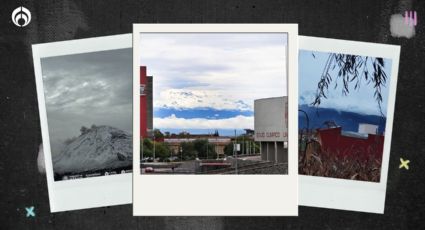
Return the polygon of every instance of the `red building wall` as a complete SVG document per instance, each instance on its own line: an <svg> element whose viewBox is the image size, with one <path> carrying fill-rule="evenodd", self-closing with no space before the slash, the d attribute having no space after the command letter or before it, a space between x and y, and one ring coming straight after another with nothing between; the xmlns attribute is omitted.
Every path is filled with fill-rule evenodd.
<svg viewBox="0 0 425 230"><path fill-rule="evenodd" d="M140 92L140 136L143 137L147 137L147 105L146 94L141 92L143 91L141 89ZM140 66L140 87L143 88L141 87L145 88L147 84L147 79L146 66Z"/></svg>
<svg viewBox="0 0 425 230"><path fill-rule="evenodd" d="M336 128L322 129L317 129L318 132L322 150L328 153L335 154L343 156L348 156L353 154L357 154L362 158L367 158L373 155L375 159L382 159L383 152L384 136L380 135L368 134L367 138L364 139L359 137L346 136L341 134L341 126Z"/></svg>

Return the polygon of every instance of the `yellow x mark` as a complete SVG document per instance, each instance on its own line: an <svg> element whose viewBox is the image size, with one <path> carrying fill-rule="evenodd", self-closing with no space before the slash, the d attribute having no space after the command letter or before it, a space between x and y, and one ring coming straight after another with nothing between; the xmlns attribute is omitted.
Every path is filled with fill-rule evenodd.
<svg viewBox="0 0 425 230"><path fill-rule="evenodd" d="M399 167L400 169L404 167L407 171L409 168L408 164L410 163L410 160L405 160L402 158L400 158L400 161L401 163Z"/></svg>

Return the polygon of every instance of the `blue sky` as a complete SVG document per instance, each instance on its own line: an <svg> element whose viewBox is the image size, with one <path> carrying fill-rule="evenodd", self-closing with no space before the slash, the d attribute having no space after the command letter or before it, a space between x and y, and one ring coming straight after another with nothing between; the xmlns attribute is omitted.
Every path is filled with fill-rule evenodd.
<svg viewBox="0 0 425 230"><path fill-rule="evenodd" d="M147 67L147 74L153 76L154 128L177 131L182 130L204 133L213 132L217 129L223 134L227 135L235 129L253 128L254 124L253 115L253 103L255 99L273 97L286 96L286 50L287 38L285 33L157 33L142 34L139 45L141 55L140 64Z"/></svg>
<svg viewBox="0 0 425 230"><path fill-rule="evenodd" d="M374 92L373 83L366 84L364 78L361 85L358 90L354 90L355 81L349 87L349 94L346 96L342 95L342 88L341 79L338 80L338 86L334 90L335 80L337 76L337 67L335 70L330 72L333 80L329 86L329 90L326 94L328 98L322 100L320 107L325 108L331 108L343 111L353 112L370 115L380 115L380 113L377 102L374 98ZM299 55L299 105L306 104L310 105L314 100L318 83L327 59L330 53L305 50L300 50ZM383 102L382 103L382 111L386 117L389 88L389 84L391 76L391 59L384 59L385 68L384 69L388 78L386 84L382 89ZM370 64L369 69L369 73L373 73L373 68ZM312 53L314 53L314 58Z"/></svg>

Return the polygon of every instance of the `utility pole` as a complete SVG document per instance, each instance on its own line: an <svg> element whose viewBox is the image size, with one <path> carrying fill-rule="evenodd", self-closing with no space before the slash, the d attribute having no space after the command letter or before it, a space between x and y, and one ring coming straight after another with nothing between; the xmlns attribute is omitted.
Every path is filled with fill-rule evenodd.
<svg viewBox="0 0 425 230"><path fill-rule="evenodd" d="M236 132L236 128L235 131L235 142L234 140L235 144L234 143L235 158L236 162L235 167L235 174L238 174L238 161L237 150L237 146L236 137L237 139Z"/></svg>
<svg viewBox="0 0 425 230"><path fill-rule="evenodd" d="M155 133L153 136L153 161L154 163L156 159L155 154Z"/></svg>
<svg viewBox="0 0 425 230"><path fill-rule="evenodd" d="M141 160L143 163L143 156L144 150L143 145L144 147L143 138L141 135Z"/></svg>
<svg viewBox="0 0 425 230"><path fill-rule="evenodd" d="M242 154L245 154L245 136L243 136L242 147Z"/></svg>
<svg viewBox="0 0 425 230"><path fill-rule="evenodd" d="M143 166L142 168L143 164L143 159L144 147L143 149L144 144L143 140L143 136L141 136L141 144L142 142L141 147L141 165L140 169L143 173Z"/></svg>

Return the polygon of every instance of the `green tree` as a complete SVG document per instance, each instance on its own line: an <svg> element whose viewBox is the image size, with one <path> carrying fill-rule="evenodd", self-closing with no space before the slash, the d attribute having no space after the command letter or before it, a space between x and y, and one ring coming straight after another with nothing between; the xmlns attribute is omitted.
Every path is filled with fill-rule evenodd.
<svg viewBox="0 0 425 230"><path fill-rule="evenodd" d="M213 144L209 143L207 139L198 139L194 141L193 140L194 147L197 153L199 158L202 158L207 159L205 158L211 159L215 159L217 154L215 150L215 148Z"/></svg>
<svg viewBox="0 0 425 230"><path fill-rule="evenodd" d="M142 150L143 152L143 156L144 158L149 157L153 157L154 147L155 144L155 157L160 159L161 162L171 156L171 150L167 143L157 141L153 142L152 140L148 138L144 138L142 143L141 144L140 152L142 157Z"/></svg>
<svg viewBox="0 0 425 230"><path fill-rule="evenodd" d="M218 129L217 131L216 129L213 135L214 136L218 137L219 135Z"/></svg>
<svg viewBox="0 0 425 230"><path fill-rule="evenodd" d="M153 157L153 141L148 138L144 138L143 141L143 143L141 143L140 151L142 155L142 150L143 152L143 157Z"/></svg>
<svg viewBox="0 0 425 230"><path fill-rule="evenodd" d="M165 160L171 156L171 151L168 145L169 144L167 144L163 142L159 142L155 141L154 143L155 147L155 157L161 158L160 159L160 161L164 161Z"/></svg>
<svg viewBox="0 0 425 230"><path fill-rule="evenodd" d="M241 144L241 148L246 148L245 152L246 151L247 152L248 147L251 148L251 152L252 154L261 152L260 151L260 148L258 144L256 142L252 141L246 141L245 139L245 145L244 145L241 143L243 139L241 138L243 137L237 137L236 142L240 144ZM228 156L233 156L234 154L233 150L234 144L234 142L232 141L225 146L224 150L224 154ZM247 143L250 142L250 144Z"/></svg>
<svg viewBox="0 0 425 230"><path fill-rule="evenodd" d="M260 148L259 144L255 143L257 142L251 141L250 147L251 149L252 154L260 153Z"/></svg>
<svg viewBox="0 0 425 230"><path fill-rule="evenodd" d="M183 131L179 133L176 135L180 138L183 138L191 136L190 135L190 133L185 131Z"/></svg>
<svg viewBox="0 0 425 230"><path fill-rule="evenodd" d="M233 151L234 143L232 142L228 143L224 148L224 154L227 156L232 156L234 154Z"/></svg>
<svg viewBox="0 0 425 230"><path fill-rule="evenodd" d="M184 142L180 144L182 149L183 160L194 160L196 157L197 153L194 147L194 146L193 142Z"/></svg>
<svg viewBox="0 0 425 230"><path fill-rule="evenodd" d="M154 129L153 132L153 136L154 134L155 139L160 138L164 138L164 134L158 129Z"/></svg>

